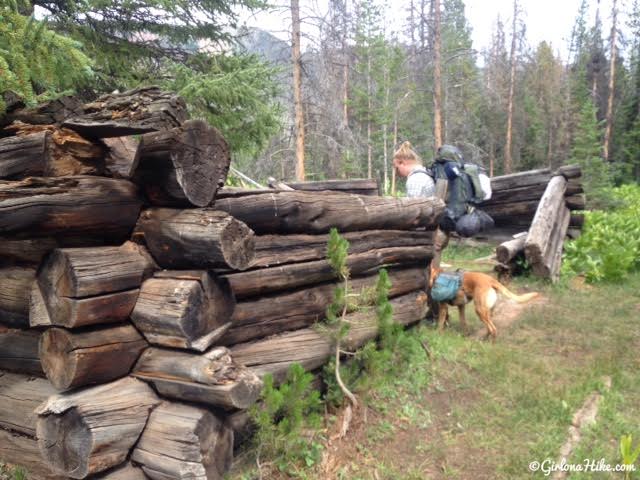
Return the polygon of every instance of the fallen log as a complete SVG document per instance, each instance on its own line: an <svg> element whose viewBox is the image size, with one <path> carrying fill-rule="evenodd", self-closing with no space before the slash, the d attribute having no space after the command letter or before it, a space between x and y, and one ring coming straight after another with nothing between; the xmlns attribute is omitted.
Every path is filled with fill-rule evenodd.
<svg viewBox="0 0 640 480"><path fill-rule="evenodd" d="M496 256L497 260L503 264L507 264L511 262L519 253L524 253L524 249L526 237L526 231L525 234L513 239L506 242L501 243L496 249Z"/></svg>
<svg viewBox="0 0 640 480"><path fill-rule="evenodd" d="M334 353L334 345L330 335L318 331L312 328L306 328L247 343L237 344L230 348L234 361L248 367L259 376L271 373L278 382L283 380L291 363L300 363L307 371L321 367ZM347 319L350 326L348 334L341 344L343 350L355 350L378 335L378 323L373 308L348 314ZM417 291L391 300L394 322L404 325L415 323L424 318L427 308L427 296L423 291Z"/></svg>
<svg viewBox="0 0 640 480"><path fill-rule="evenodd" d="M56 178L30 178L19 181L0 181L0 235L10 235L14 239L40 237L92 237L114 241L123 241L128 238L137 218L142 203L135 185L127 181L87 176Z"/></svg>
<svg viewBox="0 0 640 480"><path fill-rule="evenodd" d="M295 182L287 182L287 185L295 190L318 192L321 191L337 191L347 193L362 195L379 196L380 192L378 181L375 179L350 179L346 180L333 180L317 181Z"/></svg>
<svg viewBox="0 0 640 480"><path fill-rule="evenodd" d="M533 269L534 274L548 278L550 273L548 269L551 265L557 246L553 241L554 231L557 237L562 232L562 238L558 241L563 242L569 220L567 209L564 204L564 194L567 181L563 176L559 175L552 178L540 202L525 242L525 257ZM554 228L561 224L565 226L560 228ZM566 217L566 225L564 225L564 217ZM560 232L563 227L564 231Z"/></svg>
<svg viewBox="0 0 640 480"><path fill-rule="evenodd" d="M141 356L132 373L135 377L152 384L159 394L174 399L202 403L227 410L232 409L245 409L254 403L260 395L262 383L252 372L234 362L226 348L216 347L203 354L196 354L150 347Z"/></svg>
<svg viewBox="0 0 640 480"><path fill-rule="evenodd" d="M103 138L102 142L107 149L105 159L106 169L110 176L116 178L131 179L137 167L139 159L138 155L139 141L134 137L128 137L123 137Z"/></svg>
<svg viewBox="0 0 640 480"><path fill-rule="evenodd" d="M175 348L186 348L204 351L229 328L235 301L227 280L216 278L213 274L206 271L161 271L143 283L136 303L131 315L132 321L150 343Z"/></svg>
<svg viewBox="0 0 640 480"><path fill-rule="evenodd" d="M8 267L6 268L0 268L0 323L14 327L23 328L29 328L29 299L31 287L36 277L36 269L31 267Z"/></svg>
<svg viewBox="0 0 640 480"><path fill-rule="evenodd" d="M33 437L5 430L0 427L0 461L7 464L23 467L28 473L28 478L36 480L66 480L68 477L56 474L49 467L41 456L37 440Z"/></svg>
<svg viewBox="0 0 640 480"><path fill-rule="evenodd" d="M151 414L148 422L132 455L132 460L140 465L145 474L155 480L179 479L202 480L221 480L231 464L233 456L233 431L208 410L184 404L171 402L162 402Z"/></svg>
<svg viewBox="0 0 640 480"><path fill-rule="evenodd" d="M51 383L57 390L63 391L82 386L107 382L127 375L147 343L132 325L122 325L95 328L78 332L57 328L47 329L41 336L39 346L39 354L44 372Z"/></svg>
<svg viewBox="0 0 640 480"><path fill-rule="evenodd" d="M255 237L255 255L250 268L277 266L277 265L326 259L329 234L310 235L304 234L296 234L294 235L260 235ZM357 232L345 232L341 236L349 242L349 254L365 253L375 249L399 247L432 247L433 231L372 230Z"/></svg>
<svg viewBox="0 0 640 480"><path fill-rule="evenodd" d="M81 114L73 116L64 120L62 126L72 129L89 138L100 138L117 137L166 130L176 127L183 123L187 118L186 103L178 96L169 92L163 92L157 87L142 87L121 93L103 95L93 102L83 105Z"/></svg>
<svg viewBox="0 0 640 480"><path fill-rule="evenodd" d="M33 125L17 122L6 129L14 132L16 136L0 139L0 178L18 179L33 176L56 177L80 175L103 175L105 171L105 148L101 145L88 140L71 130L58 128L51 125Z"/></svg>
<svg viewBox="0 0 640 480"><path fill-rule="evenodd" d="M0 428L36 438L36 419L35 408L56 393L51 384L45 379L31 377L27 375L16 374L0 371Z"/></svg>
<svg viewBox="0 0 640 480"><path fill-rule="evenodd" d="M59 394L51 397L36 410L38 417L36 427L38 442L42 456L55 472L76 479L81 479L91 474L101 472L124 462L130 450L134 446L146 424L151 409L160 402L150 387L136 379L128 377L117 381L99 386L82 389L73 393Z"/></svg>
<svg viewBox="0 0 640 480"><path fill-rule="evenodd" d="M24 330L8 329L0 325L0 369L8 371L43 377L45 376L44 372L42 368L38 352L38 347L40 336L40 332L31 330Z"/></svg>
<svg viewBox="0 0 640 480"><path fill-rule="evenodd" d="M340 232L382 229L394 229L405 230L421 227L435 227L444 209L444 203L434 197L424 198L391 198L353 195L334 192L271 191L270 192L231 198L218 198L215 203L215 208L226 212L246 224L258 234L327 233L333 226Z"/></svg>
<svg viewBox="0 0 640 480"><path fill-rule="evenodd" d="M155 267L154 263L144 248L130 241L119 247L104 247L57 249L43 263L38 274L37 283L46 307L51 324L70 328L103 323L115 323L126 321L135 305L141 284L146 277L150 276Z"/></svg>
<svg viewBox="0 0 640 480"><path fill-rule="evenodd" d="M219 339L218 344L231 345L282 332L306 327L324 318L327 307L333 299L336 286L334 282L293 291L261 297L238 302L232 317L232 325L228 332ZM388 270L391 282L390 297L398 296L422 287L426 285L426 266ZM365 302L370 300L378 275L371 275L366 277L350 279L350 287L353 293L361 293Z"/></svg>
<svg viewBox="0 0 640 480"><path fill-rule="evenodd" d="M249 266L254 254L254 234L250 228L226 213L210 209L179 210L160 208L152 208L143 212L136 228L143 237L146 244L159 265L164 268L188 269L193 268L227 268L243 270Z"/></svg>
<svg viewBox="0 0 640 480"><path fill-rule="evenodd" d="M0 126L4 126L16 121L37 125L44 125L57 124L74 115L81 113L82 109L82 104L78 99L72 96L62 96L62 97L42 103L32 108L19 108L12 111L0 118Z"/></svg>
<svg viewBox="0 0 640 480"><path fill-rule="evenodd" d="M166 131L146 134L142 138L139 150L139 161L135 174L135 181L143 186L152 204L164 206L190 206L205 207L213 201L216 191L225 183L230 164L230 151L227 143L219 131L202 120L188 120L179 127Z"/></svg>
<svg viewBox="0 0 640 480"><path fill-rule="evenodd" d="M316 284L335 279L336 275L334 269L327 260L319 260L306 262L229 274L224 277L228 280L236 298L244 298ZM433 249L429 247L398 247L396 248L383 248L353 255L349 255L345 261L351 275L361 275L387 265L418 264L427 265L433 255Z"/></svg>

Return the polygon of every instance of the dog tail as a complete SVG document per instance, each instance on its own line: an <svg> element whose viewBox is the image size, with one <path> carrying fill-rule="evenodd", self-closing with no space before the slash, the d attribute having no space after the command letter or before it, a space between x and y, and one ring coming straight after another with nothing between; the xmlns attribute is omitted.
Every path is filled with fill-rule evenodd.
<svg viewBox="0 0 640 480"><path fill-rule="evenodd" d="M495 279L492 286L502 294L509 298L518 302L519 303L523 303L537 297L539 294L538 292L534 292L528 293L522 295L518 295L512 292L499 282Z"/></svg>

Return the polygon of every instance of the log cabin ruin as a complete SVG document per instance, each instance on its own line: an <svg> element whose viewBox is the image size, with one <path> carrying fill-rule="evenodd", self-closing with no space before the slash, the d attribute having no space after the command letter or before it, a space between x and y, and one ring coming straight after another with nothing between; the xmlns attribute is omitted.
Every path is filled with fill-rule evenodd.
<svg viewBox="0 0 640 480"><path fill-rule="evenodd" d="M424 318L427 310L427 268L433 254L432 237L445 204L436 198L406 199L380 197L375 181L333 181L288 185L286 189L244 190L223 188L230 165L230 151L220 132L199 120L189 120L184 102L178 96L150 87L104 96L84 106L69 97L7 114L0 138L0 460L25 467L31 478L172 479L221 479L233 460L234 431L242 427L243 412L258 400L265 373L282 380L290 364L298 363L311 372L322 367L332 354L332 341L313 326L323 318L338 279L325 257L329 230L334 226L351 244L347 261L355 291L374 286L379 268L388 268L395 321L409 327ZM501 225L529 232L498 248L497 257L505 270L523 253L537 275L557 278L564 237L583 223L580 216L570 212L585 208L578 168L564 167L557 172L541 170L492 178L494 197L482 207ZM344 348L357 349L377 336L377 324L370 311L350 313L351 329Z"/></svg>

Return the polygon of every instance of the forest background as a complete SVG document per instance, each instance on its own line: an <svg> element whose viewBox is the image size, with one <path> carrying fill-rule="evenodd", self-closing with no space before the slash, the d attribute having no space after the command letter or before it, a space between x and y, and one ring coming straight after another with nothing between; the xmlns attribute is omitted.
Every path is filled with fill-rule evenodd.
<svg viewBox="0 0 640 480"><path fill-rule="evenodd" d="M184 95L194 116L203 117L222 131L232 146L233 167L262 182L270 175L284 180L377 177L386 192L391 191L391 156L399 143L409 139L428 164L437 146L444 142L460 146L467 160L482 164L493 174L579 162L584 166L587 188L640 180L640 0L613 0L606 12L596 0L582 0L573 18L567 22L567 44L560 47L543 41L532 46L527 39L526 5L514 0L509 16L497 15L486 47L475 49L463 0L409 0L392 8L371 0L330 0L319 14L294 0L277 10L290 21L294 33L287 42L261 29L242 25L241 18L260 18L260 12L271 7L261 0L140 0L133 2L114 0L0 0L0 111L73 92L92 99L96 94L155 83ZM603 29L603 17L611 28Z"/></svg>

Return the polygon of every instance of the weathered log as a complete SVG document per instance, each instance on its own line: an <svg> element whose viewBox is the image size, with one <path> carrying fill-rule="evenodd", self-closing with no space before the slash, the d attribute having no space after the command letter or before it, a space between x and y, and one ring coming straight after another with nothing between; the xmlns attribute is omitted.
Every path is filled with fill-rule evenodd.
<svg viewBox="0 0 640 480"><path fill-rule="evenodd" d="M63 391L82 386L107 382L127 375L147 343L132 325L122 325L111 327L101 327L79 332L70 331L60 328L50 328L41 335L39 346L39 354L44 372L49 380L56 389Z"/></svg>
<svg viewBox="0 0 640 480"><path fill-rule="evenodd" d="M570 227L578 229L582 229L584 225L585 221L585 216L583 212L576 211L572 211L571 213L570 211Z"/></svg>
<svg viewBox="0 0 640 480"><path fill-rule="evenodd" d="M361 195L369 195L376 196L380 195L379 185L377 179L350 179L346 180L332 180L318 181L296 182L287 182L287 185L295 190L319 192L317 191L336 191Z"/></svg>
<svg viewBox="0 0 640 480"><path fill-rule="evenodd" d="M539 199L519 202L512 202L482 205L481 208L490 215L497 221L504 219L508 220L517 217L532 219L535 213L539 203Z"/></svg>
<svg viewBox="0 0 640 480"><path fill-rule="evenodd" d="M154 208L142 212L136 230L141 232L148 247L158 264L164 268L178 268L182 269L197 268L227 268L243 270L249 266L254 254L254 235L251 229L228 214L211 209L180 210L159 208Z"/></svg>
<svg viewBox="0 0 640 480"><path fill-rule="evenodd" d="M0 268L0 324L21 328L29 328L29 299L31 287L36 277L36 269L28 267L8 267L6 268Z"/></svg>
<svg viewBox="0 0 640 480"><path fill-rule="evenodd" d="M33 176L55 177L81 175L103 175L105 171L105 147L84 138L74 131L67 129L61 129L51 125L33 125L17 122L6 129L14 132L17 136L0 140L0 178L10 178L17 179Z"/></svg>
<svg viewBox="0 0 640 480"><path fill-rule="evenodd" d="M133 309L137 299L140 285L146 277L150 276L155 266L150 256L143 247L130 241L119 247L104 247L57 249L48 256L39 271L37 282L46 306L51 324L69 328L104 323L115 323L125 321Z"/></svg>
<svg viewBox="0 0 640 480"><path fill-rule="evenodd" d="M42 103L35 107L31 108L19 108L12 111L0 118L0 126L4 126L16 121L37 125L47 125L60 123L72 116L81 113L81 102L73 96L64 96L59 98Z"/></svg>
<svg viewBox="0 0 640 480"><path fill-rule="evenodd" d="M123 462L138 439L147 421L151 409L158 404L159 400L150 387L143 382L133 378L128 377L117 381L99 386L82 389L73 393L59 394L51 397L37 409L37 437L42 456L55 472L80 480L89 475L106 470Z"/></svg>
<svg viewBox="0 0 640 480"><path fill-rule="evenodd" d="M226 275L236 298L244 298L316 284L337 278L334 269L326 259L314 261L260 269ZM347 267L352 275L361 275L386 265L403 264L427 264L433 256L433 249L429 247L397 247L393 248L383 248L353 255L349 255L346 260Z"/></svg>
<svg viewBox="0 0 640 480"><path fill-rule="evenodd" d="M273 191L265 193L241 197L216 199L215 208L226 212L246 224L258 234L277 233L327 233L333 226L341 232L380 229L397 229L404 230L420 227L435 227L444 209L444 203L436 198L391 198L353 195L331 192Z"/></svg>
<svg viewBox="0 0 640 480"><path fill-rule="evenodd" d="M216 278L213 274L206 271L162 271L143 283L137 302L131 316L132 321L150 343L169 347L194 349L203 352L229 328L235 301L227 280Z"/></svg>
<svg viewBox="0 0 640 480"><path fill-rule="evenodd" d="M563 247L569 224L570 216L570 211L566 207L562 206L559 212L550 237L548 245L546 245L545 252L541 262L536 263L532 265L532 272L539 277L551 279L553 283L558 280L560 271Z"/></svg>
<svg viewBox="0 0 640 480"><path fill-rule="evenodd" d="M131 462L127 462L119 466L96 476L90 477L94 480L146 480L150 477L147 477L139 466L134 466Z"/></svg>
<svg viewBox="0 0 640 480"><path fill-rule="evenodd" d="M36 438L36 418L35 409L48 398L56 393L54 387L44 378L35 378L25 375L11 373L0 371L0 428Z"/></svg>
<svg viewBox="0 0 640 480"><path fill-rule="evenodd" d="M137 219L141 204L141 200L134 184L129 181L87 176L56 178L30 178L20 181L0 181L0 235L11 235L14 239L53 236L82 237L86 236L115 241L124 241L129 235Z"/></svg>
<svg viewBox="0 0 640 480"><path fill-rule="evenodd" d="M584 193L582 194L577 194L569 196L565 196L565 204L569 210L584 210L586 205L586 197Z"/></svg>
<svg viewBox="0 0 640 480"><path fill-rule="evenodd" d="M330 335L308 328L285 333L258 341L234 345L230 350L235 361L248 367L260 377L270 372L277 381L282 381L290 365L295 362L300 364L307 370L312 370L321 366L334 354L334 346ZM378 322L373 308L348 314L347 317L350 327L348 335L341 343L342 350L355 350L378 335ZM427 307L427 296L423 291L417 291L391 300L394 322L404 325L408 325L418 322L425 316Z"/></svg>
<svg viewBox="0 0 640 480"><path fill-rule="evenodd" d="M231 464L233 456L233 431L208 410L184 404L171 402L163 402L153 411L136 447L132 454L132 460L140 465L146 475L155 480L183 479L198 480L221 480Z"/></svg>
<svg viewBox="0 0 640 480"><path fill-rule="evenodd" d="M541 200L530 228L525 243L525 256L527 260L532 267L535 274L541 275L543 264L548 266L555 252L556 245L552 245L553 232L556 225L560 223L560 219L566 209L564 205L564 194L566 186L566 180L562 175L557 175L552 178ZM566 225L562 237L566 234Z"/></svg>
<svg viewBox="0 0 640 480"><path fill-rule="evenodd" d="M34 238L14 239L10 237L0 237L0 263L9 266L28 266L37 267L48 253L57 248L90 247L105 245L104 239L92 237L66 237L56 238L50 237Z"/></svg>
<svg viewBox="0 0 640 480"><path fill-rule="evenodd" d="M539 201L545 191L546 183L541 183L539 184L526 186L515 188L493 191L491 199L483 202L482 201L481 208L485 209L489 206L499 204L532 201Z"/></svg>
<svg viewBox="0 0 640 480"><path fill-rule="evenodd" d="M157 348L149 348L142 354L133 371L134 376L152 384L158 393L169 398L203 403L227 410L247 408L257 400L263 383L250 371L234 362L226 348L216 347L201 355Z"/></svg>
<svg viewBox="0 0 640 480"><path fill-rule="evenodd" d="M292 330L306 327L324 318L327 306L332 302L336 286L334 282L289 292L270 295L242 301L237 304L232 317L232 327L217 343L225 345L231 345L274 334L287 330ZM389 275L391 282L390 296L398 296L422 287L426 284L426 265L422 267L389 269ZM365 296L375 285L377 274L361 278L355 278L350 281L350 287L354 293L364 292Z"/></svg>
<svg viewBox="0 0 640 480"><path fill-rule="evenodd" d="M576 178L580 178L582 175L581 167L577 163L572 165L565 165L558 168L555 174L558 175L563 175L567 180Z"/></svg>
<svg viewBox="0 0 640 480"><path fill-rule="evenodd" d="M230 151L227 143L219 131L202 120L188 120L180 126L171 130L147 134L142 137L139 152L139 163L135 173L135 180L143 186L151 203L164 206L190 206L205 207L213 201L216 191L225 183L230 164Z"/></svg>
<svg viewBox="0 0 640 480"><path fill-rule="evenodd" d="M186 104L181 98L172 93L162 91L157 87L143 87L121 93L103 95L93 102L83 105L82 109L83 113L72 117L65 120L61 125L76 131L89 138L100 138L117 137L166 130L179 126L187 119Z"/></svg>
<svg viewBox="0 0 640 480"><path fill-rule="evenodd" d="M565 192L565 196L570 196L578 194L584 193L584 191L582 183L580 179L570 179L567 183L567 187Z"/></svg>
<svg viewBox="0 0 640 480"><path fill-rule="evenodd" d="M523 187L548 183L552 176L550 169L546 168L521 172L493 177L491 179L491 186L493 191L497 191Z"/></svg>
<svg viewBox="0 0 640 480"><path fill-rule="evenodd" d="M325 234L315 235L298 234L294 235L261 235L255 237L255 256L251 264L252 268L273 266L292 263L326 259L329 235ZM432 247L433 231L427 231L374 230L357 232L345 232L341 236L349 242L349 254L364 253L376 249L398 247Z"/></svg>
<svg viewBox="0 0 640 480"><path fill-rule="evenodd" d="M69 477L59 475L52 472L47 464L41 456L37 440L33 437L5 430L0 427L0 461L7 464L23 467L28 473L28 478L35 480L65 480Z"/></svg>
<svg viewBox="0 0 640 480"><path fill-rule="evenodd" d="M106 169L110 175L116 178L120 178L129 179L133 176L138 164L139 159L138 155L139 141L134 137L115 137L113 138L105 138L101 140L107 150L105 158Z"/></svg>
<svg viewBox="0 0 640 480"><path fill-rule="evenodd" d="M8 329L4 326L0 326L0 369L20 373L44 377L45 375L42 368L38 352L38 345L40 336L40 332L29 330L24 330Z"/></svg>
<svg viewBox="0 0 640 480"><path fill-rule="evenodd" d="M521 236L500 244L496 249L496 256L498 261L506 265L520 253L524 253L524 249L526 237L526 235L521 235Z"/></svg>

